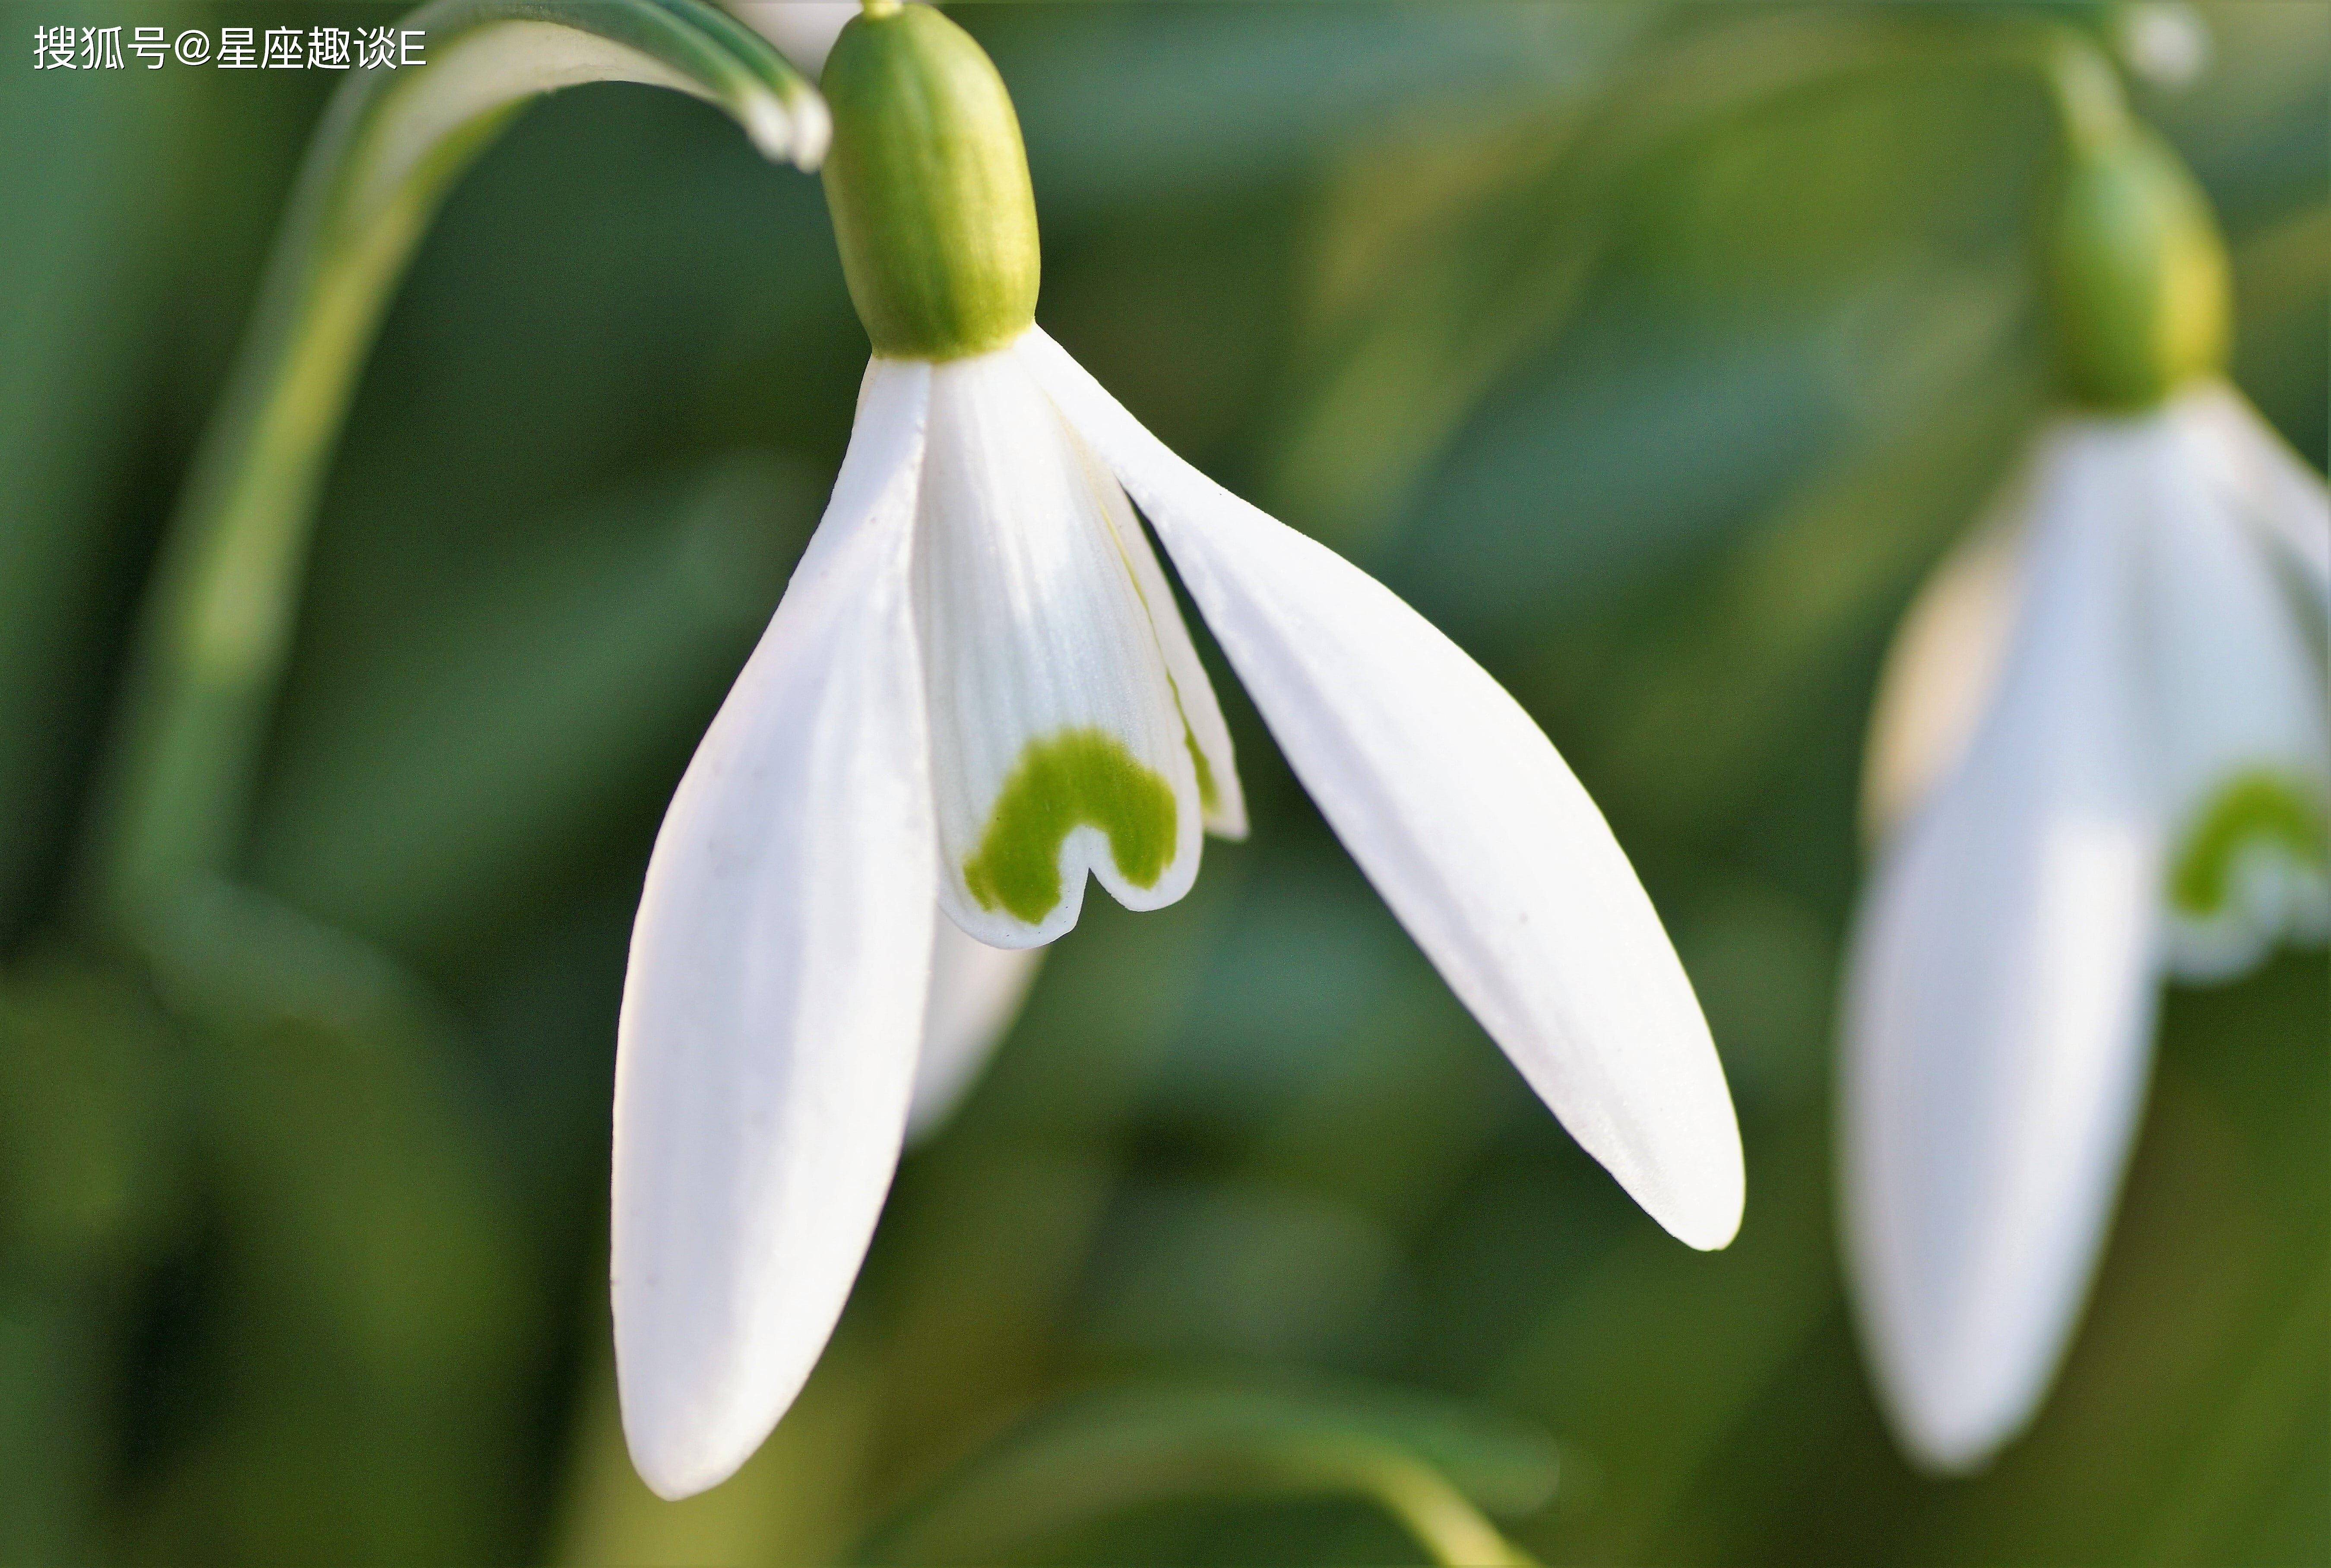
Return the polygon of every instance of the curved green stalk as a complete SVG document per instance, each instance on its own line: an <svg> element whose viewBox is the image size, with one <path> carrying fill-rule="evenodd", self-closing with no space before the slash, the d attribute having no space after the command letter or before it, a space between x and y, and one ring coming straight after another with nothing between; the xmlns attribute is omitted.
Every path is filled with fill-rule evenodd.
<svg viewBox="0 0 2331 1568"><path fill-rule="evenodd" d="M352 394L388 299L435 211L455 180L530 99L569 85L612 80L675 88L728 110L765 154L813 170L823 156L830 126L819 96L757 35L699 0L437 0L409 19L427 35L428 63L353 74L328 109L304 166L243 347L170 525L141 625L128 695L100 788L83 891L99 918L128 930L191 879L227 872L236 853L256 765L293 632L316 502Z"/></svg>
<svg viewBox="0 0 2331 1568"><path fill-rule="evenodd" d="M1555 1489L1556 1456L1537 1433L1349 1394L1195 1388L1121 1390L1071 1397L974 1460L910 1512L861 1544L852 1562L1007 1562L1025 1556L1029 1547L1149 1505L1204 1497L1264 1498L1342 1497L1372 1505L1401 1526L1433 1563L1523 1568L1535 1561L1492 1525L1481 1505L1527 1514L1543 1506Z"/></svg>
<svg viewBox="0 0 2331 1568"><path fill-rule="evenodd" d="M1109 1451L1076 1460L1038 1496L1014 1496L1007 1511L989 1511L986 1498L937 1514L909 1538L911 1547L888 1537L859 1561L915 1560L934 1549L947 1561L1006 1560L1014 1549L1147 1505L1212 1496L1258 1498L1347 1497L1372 1505L1400 1525L1433 1563L1456 1568L1528 1568L1536 1561L1504 1537L1470 1500L1430 1466L1385 1444L1362 1439L1285 1440L1242 1434L1182 1443L1162 1443L1147 1455Z"/></svg>

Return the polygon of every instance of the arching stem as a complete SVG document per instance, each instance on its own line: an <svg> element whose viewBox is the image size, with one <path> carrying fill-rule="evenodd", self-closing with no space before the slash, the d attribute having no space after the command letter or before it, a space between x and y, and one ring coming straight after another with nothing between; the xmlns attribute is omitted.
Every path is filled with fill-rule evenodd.
<svg viewBox="0 0 2331 1568"><path fill-rule="evenodd" d="M147 915L195 879L229 873L240 845L257 765L293 636L318 498L355 387L387 301L450 186L529 99L563 87L607 80L671 87L726 109L766 155L814 169L830 135L823 101L764 41L699 0L581 0L553 5L520 0L437 0L409 19L427 38L428 63L353 74L328 108L301 173L241 353L165 537L100 788L81 889L86 915L132 939Z"/></svg>

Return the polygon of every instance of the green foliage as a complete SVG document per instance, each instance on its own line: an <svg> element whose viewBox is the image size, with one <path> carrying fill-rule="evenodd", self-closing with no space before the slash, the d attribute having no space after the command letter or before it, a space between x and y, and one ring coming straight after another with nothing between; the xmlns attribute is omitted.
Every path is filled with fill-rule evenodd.
<svg viewBox="0 0 2331 1568"><path fill-rule="evenodd" d="M355 391L233 864L183 889L134 956L76 923L67 889L140 594L328 86L313 72L2 71L0 407L0 1562L811 1563L980 1525L1013 1560L1206 1563L1413 1561L1427 1550L1383 1507L1383 1475L1462 1506L1546 1563L2305 1564L2331 1558L2331 1296L2325 964L2309 953L2231 988L2173 993L2128 1194L2063 1382L2031 1432L1978 1478L1932 1483L1902 1465L1870 1404L1833 1262L1828 1060L1835 965L1859 875L1854 809L1863 724L1883 640L1924 573L1975 513L2039 408L2049 372L2032 241L2052 143L2046 99L2025 65L1981 65L1983 29L2036 11L1350 5L963 7L1017 101L1047 239L1043 324L1163 436L1232 485L1357 557L1479 654L1546 726L1604 808L1679 942L1738 1093L1751 1187L1740 1240L1704 1256L1664 1238L1561 1133L1415 952L1316 816L1218 660L1254 825L1173 909L1135 917L1095 898L959 1118L908 1158L861 1288L802 1402L734 1482L681 1506L655 1502L623 1460L608 1364L604 1247L608 1081L625 936L653 826L702 727L774 604L840 458L866 349L816 184L765 160L712 109L634 86L586 86L530 109L448 194ZM2221 210L2235 285L2234 375L2319 467L2331 343L2331 37L2307 6L2212 6L2215 63L2191 92L2134 94ZM353 26L371 6L56 2L42 24Z"/></svg>

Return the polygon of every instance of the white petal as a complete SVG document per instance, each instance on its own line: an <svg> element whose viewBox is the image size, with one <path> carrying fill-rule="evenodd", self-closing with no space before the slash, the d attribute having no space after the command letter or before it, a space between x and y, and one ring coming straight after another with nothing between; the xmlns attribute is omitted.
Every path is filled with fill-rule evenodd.
<svg viewBox="0 0 2331 1568"><path fill-rule="evenodd" d="M2323 846L2324 820L2331 813L2331 728L2326 728L2324 658L2301 627L2301 605L2279 581L2268 537L2252 527L2241 492L2227 475L2239 458L2225 450L2222 426L2196 409L2179 421L2156 461L2151 508L2144 512L2148 622L2160 714L2163 776L2172 841L2168 889L2170 957L2180 973L2195 979L2225 979L2254 966L2285 934L2310 935L2331 913Z"/></svg>
<svg viewBox="0 0 2331 1568"><path fill-rule="evenodd" d="M677 1498L722 1481L754 1450L791 1402L820 1354L858 1271L900 1149L922 1016L934 884L923 698L911 613L909 562L928 370L894 366L872 377L831 506L773 621L693 758L658 834L634 930L619 1027L613 1190L613 1300L623 1424L636 1468L657 1494Z"/></svg>
<svg viewBox="0 0 2331 1568"><path fill-rule="evenodd" d="M909 1144L928 1136L942 1126L976 1080L1018 1015L1042 962L1045 948L998 949L966 936L942 913L935 913L930 985L907 1133Z"/></svg>
<svg viewBox="0 0 2331 1568"><path fill-rule="evenodd" d="M2002 514L1981 525L1940 564L1908 609L1889 651L1879 681L1867 741L1861 805L1865 841L1879 843L1909 818L1960 759L1982 714L1993 697L2022 589L2024 547L2020 514Z"/></svg>
<svg viewBox="0 0 2331 1568"><path fill-rule="evenodd" d="M2149 1050L2160 835L2144 771L2145 680L2136 599L2132 507L2141 502L2145 471L2131 432L2091 432L2058 447L2041 477L2024 603L1996 695L1960 765L1882 858L1856 931L1845 1001L1841 1152L1848 1263L1881 1394L1909 1451L1942 1469L1980 1465L2035 1409L2069 1336L2103 1238L2136 1120Z"/></svg>
<svg viewBox="0 0 2331 1568"><path fill-rule="evenodd" d="M1033 330L1015 346L1080 432L1109 463L1151 522L1296 771L1365 871L1436 966L1574 1135L1660 1223L1694 1247L1722 1246L1736 1231L1744 1192L1740 1145L1720 1066L1686 977L1649 900L1598 812L1529 717L1474 661L1385 589L1334 554L1224 491L1159 443L1049 338Z"/></svg>
<svg viewBox="0 0 2331 1568"><path fill-rule="evenodd" d="M1019 947L1048 942L1076 923L1088 870L1128 908L1159 908L1186 893L1197 870L1204 820L1187 728L1151 617L1108 515L1117 483L1076 438L1009 350L935 366L915 546L914 590L927 673L942 908L967 933L992 946Z"/></svg>
<svg viewBox="0 0 2331 1568"><path fill-rule="evenodd" d="M2230 386L2214 383L2185 395L2178 404L2178 418L2208 430L2215 470L2231 491L2244 520L2265 536L2311 597L2318 624L2331 607L2331 493L2321 478L2285 443L2244 397Z"/></svg>

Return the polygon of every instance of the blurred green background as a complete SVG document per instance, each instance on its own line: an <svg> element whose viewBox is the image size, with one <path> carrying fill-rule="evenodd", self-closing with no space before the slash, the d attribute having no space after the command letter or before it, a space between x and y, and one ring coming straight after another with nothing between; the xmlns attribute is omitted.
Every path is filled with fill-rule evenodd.
<svg viewBox="0 0 2331 1568"><path fill-rule="evenodd" d="M382 22L386 7L53 1L11 7L0 94L0 1562L811 1563L868 1548L924 1559L1221 1563L1413 1561L1414 1546L1362 1502L1218 1484L1080 1512L1072 1494L1145 1432L1261 1427L1371 1437L1437 1468L1549 1563L2307 1564L2331 1561L2331 1072L2321 955L2288 956L2237 987L2172 995L2143 1139L2090 1314L2039 1425L1979 1479L1919 1479L1879 1426L1847 1323L1833 1248L1828 1065L1838 949L1860 872L1853 806L1864 717L1889 627L2044 409L2047 380L2025 238L2050 147L2038 86L1988 41L2024 8L1299 4L961 6L1022 109L1047 244L1041 321L1160 434L1226 483L1364 563L1487 662L1542 722L1603 807L1675 936L1725 1054L1748 1149L1749 1208L1736 1245L1701 1256L1666 1238L1566 1137L1433 975L1337 848L1219 664L1256 827L1171 911L1136 918L1095 898L959 1117L909 1157L844 1324L804 1400L737 1480L683 1506L655 1502L630 1474L614 1417L604 1279L608 1096L623 943L652 831L691 746L773 606L839 461L864 355L815 181L764 162L713 109L642 87L579 88L531 109L453 194L388 318L329 482L293 672L209 984L172 984L75 928L71 865L140 588L330 80L293 72L32 71L33 26ZM2325 462L2331 303L2331 7L2239 0L2204 8L2213 60L2187 89L2132 88L2220 204L2237 264L2240 383L2312 463ZM2109 44L2127 15L2101 5L2047 12Z"/></svg>

